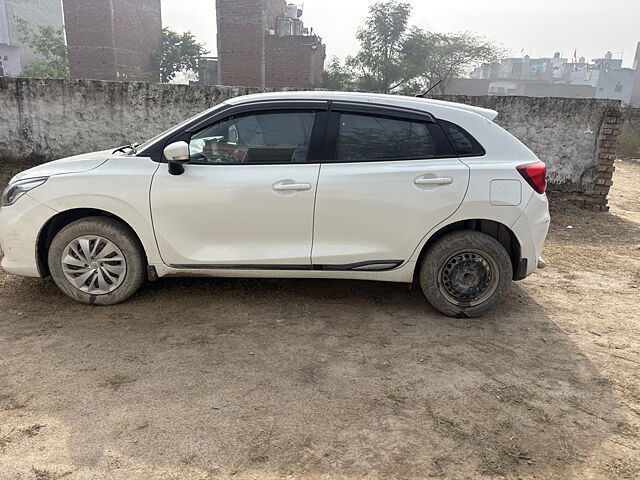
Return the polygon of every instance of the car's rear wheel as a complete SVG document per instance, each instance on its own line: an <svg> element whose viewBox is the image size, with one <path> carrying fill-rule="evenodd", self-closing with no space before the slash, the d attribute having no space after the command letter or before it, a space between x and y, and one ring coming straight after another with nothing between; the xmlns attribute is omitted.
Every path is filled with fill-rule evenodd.
<svg viewBox="0 0 640 480"><path fill-rule="evenodd" d="M107 217L88 217L76 221L64 227L54 238L48 251L48 262L51 275L54 281L63 292L75 300L85 303L99 305L111 305L124 301L138 290L145 278L145 260L144 253L137 238L131 229L120 221Z"/></svg>
<svg viewBox="0 0 640 480"><path fill-rule="evenodd" d="M444 236L435 242L427 252L420 267L419 276L421 287L426 297L433 306L444 314L455 317L478 317L501 303L508 291L512 282L513 268L509 255L503 246L491 236L477 231L457 231Z"/></svg>

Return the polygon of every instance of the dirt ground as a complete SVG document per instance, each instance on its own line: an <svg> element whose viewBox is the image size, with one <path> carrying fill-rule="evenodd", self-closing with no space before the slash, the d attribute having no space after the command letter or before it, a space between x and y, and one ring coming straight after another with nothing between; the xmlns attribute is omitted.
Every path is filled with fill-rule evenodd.
<svg viewBox="0 0 640 480"><path fill-rule="evenodd" d="M418 292L403 285L336 281L286 281L166 279L147 285L130 302L110 308L81 306L61 295L50 280L26 279L0 273L0 480L9 479L295 479L426 478L631 479L640 475L640 163L618 162L610 213L584 211L559 201L552 206L553 224L545 254L550 267L515 285L505 304L481 320L455 320L436 313Z"/></svg>

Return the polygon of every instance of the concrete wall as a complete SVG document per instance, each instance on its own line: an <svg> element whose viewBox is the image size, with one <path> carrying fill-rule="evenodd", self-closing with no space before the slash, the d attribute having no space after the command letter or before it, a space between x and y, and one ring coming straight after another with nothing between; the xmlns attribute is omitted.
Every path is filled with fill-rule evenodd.
<svg viewBox="0 0 640 480"><path fill-rule="evenodd" d="M208 87L117 82L48 80L12 78L1 78L0 83L0 160L16 162L32 162L36 160L48 160L89 151L108 148L150 138L182 120L231 97L258 92L256 88L224 87ZM613 170L615 155L615 138L622 122L619 102L589 99L506 97L470 97L457 96L444 98L500 111L497 121L527 145L548 164L551 190L581 195L600 208L604 208Z"/></svg>

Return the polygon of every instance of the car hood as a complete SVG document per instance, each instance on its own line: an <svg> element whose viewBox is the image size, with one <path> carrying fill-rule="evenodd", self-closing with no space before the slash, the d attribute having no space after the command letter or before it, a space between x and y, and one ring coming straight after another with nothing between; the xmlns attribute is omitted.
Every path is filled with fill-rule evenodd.
<svg viewBox="0 0 640 480"><path fill-rule="evenodd" d="M56 175L85 172L97 168L108 160L113 150L107 150L96 152L74 156L46 163L24 171L16 175L11 181L11 183L20 180L39 177L48 177Z"/></svg>

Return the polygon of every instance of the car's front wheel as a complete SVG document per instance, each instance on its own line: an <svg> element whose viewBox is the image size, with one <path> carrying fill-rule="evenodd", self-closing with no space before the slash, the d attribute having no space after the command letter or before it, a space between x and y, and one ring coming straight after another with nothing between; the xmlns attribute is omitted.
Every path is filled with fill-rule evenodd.
<svg viewBox="0 0 640 480"><path fill-rule="evenodd" d="M420 285L426 297L433 306L444 314L455 317L479 317L503 301L511 285L513 276L513 268L509 255L503 246L491 236L477 231L457 231L446 235L435 242L427 252L422 262L419 273Z"/></svg>
<svg viewBox="0 0 640 480"><path fill-rule="evenodd" d="M99 305L111 305L124 301L138 290L145 278L145 260L144 253L133 231L120 221L107 217L87 217L71 223L63 228L54 238L49 248L48 257L49 270L54 281L63 292L75 300L85 303Z"/></svg>

